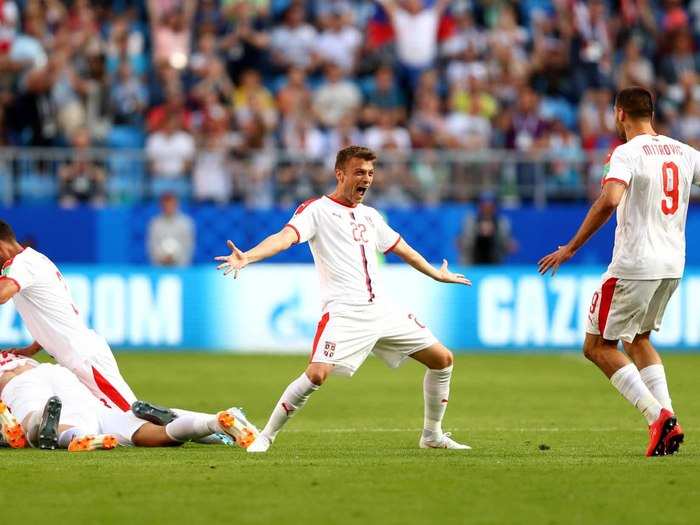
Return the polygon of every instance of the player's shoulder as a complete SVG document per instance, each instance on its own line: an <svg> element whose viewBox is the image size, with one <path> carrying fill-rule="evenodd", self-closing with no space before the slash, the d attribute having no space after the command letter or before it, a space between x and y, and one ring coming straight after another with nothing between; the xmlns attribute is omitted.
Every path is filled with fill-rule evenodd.
<svg viewBox="0 0 700 525"><path fill-rule="evenodd" d="M322 197L314 197L309 199L308 199L301 203L296 209L294 213L295 216L303 213L308 210L312 210L317 209L322 206L323 201ZM313 213L313 211L310 212Z"/></svg>

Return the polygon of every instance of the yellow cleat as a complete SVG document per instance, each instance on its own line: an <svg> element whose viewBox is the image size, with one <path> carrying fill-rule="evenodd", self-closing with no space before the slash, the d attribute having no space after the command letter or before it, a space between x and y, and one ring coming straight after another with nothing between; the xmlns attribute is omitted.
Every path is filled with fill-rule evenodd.
<svg viewBox="0 0 700 525"><path fill-rule="evenodd" d="M118 441L116 437L112 435L96 435L90 436L76 437L70 443L68 449L69 452L81 452L97 450L110 450L116 448L118 444Z"/></svg>
<svg viewBox="0 0 700 525"><path fill-rule="evenodd" d="M241 410L237 408L232 408L228 410L217 413L217 420L222 431L231 437L237 445L243 448L248 448L255 440L258 436L258 429L251 423L247 419Z"/></svg>
<svg viewBox="0 0 700 525"><path fill-rule="evenodd" d="M27 440L21 425L14 415L10 411L8 407L4 403L0 401L0 429L5 442L12 448L25 448L27 445Z"/></svg>

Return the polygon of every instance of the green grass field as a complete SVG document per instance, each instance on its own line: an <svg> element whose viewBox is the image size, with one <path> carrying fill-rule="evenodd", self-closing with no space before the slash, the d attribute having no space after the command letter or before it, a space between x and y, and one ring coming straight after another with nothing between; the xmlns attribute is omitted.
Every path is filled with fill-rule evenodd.
<svg viewBox="0 0 700 525"><path fill-rule="evenodd" d="M677 457L643 458L647 438L643 418L621 398L595 368L576 355L528 356L498 355L466 355L458 357L445 429L474 447L472 451L419 450L417 445L422 419L422 370L415 362L393 371L371 358L352 380L333 378L289 424L266 456L252 456L239 449L189 444L177 449L124 449L86 454L0 449L0 520L5 523L138 524L142 523L319 524L507 523L582 524L698 523L700 512L700 449L694 437L700 433L700 388L697 381L700 356L671 355L665 360L675 407L686 430L687 441ZM142 398L180 407L212 411L232 405L244 406L250 418L261 426L285 385L304 368L304 357L147 354L119 354L118 359L125 377Z"/></svg>

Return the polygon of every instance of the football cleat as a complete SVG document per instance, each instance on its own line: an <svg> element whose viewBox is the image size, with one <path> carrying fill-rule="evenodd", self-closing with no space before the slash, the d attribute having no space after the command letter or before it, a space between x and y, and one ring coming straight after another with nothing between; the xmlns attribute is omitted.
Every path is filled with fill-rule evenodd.
<svg viewBox="0 0 700 525"><path fill-rule="evenodd" d="M58 446L58 429L62 406L61 400L57 396L53 396L48 399L44 409L38 431L38 448L44 450L55 450Z"/></svg>
<svg viewBox="0 0 700 525"><path fill-rule="evenodd" d="M176 419L177 415L173 410L146 402L147 401L138 400L133 403L130 410L139 418L150 422L159 426L164 426Z"/></svg>
<svg viewBox="0 0 700 525"><path fill-rule="evenodd" d="M251 423L247 419L242 411L236 407L217 413L217 419L220 429L232 438L239 447L247 448L255 441L259 434L258 429Z"/></svg>
<svg viewBox="0 0 700 525"><path fill-rule="evenodd" d="M436 439L429 439L422 435L419 441L419 447L423 449L444 449L467 450L472 450L469 445L459 443L451 438L451 433L447 432L442 434Z"/></svg>
<svg viewBox="0 0 700 525"><path fill-rule="evenodd" d="M246 449L248 453L263 453L267 452L271 445L271 440L262 434L260 434L256 440Z"/></svg>
<svg viewBox="0 0 700 525"><path fill-rule="evenodd" d="M659 416L649 427L649 443L646 452L647 457L666 455L665 439L677 425L677 420L673 413L666 409L662 409Z"/></svg>
<svg viewBox="0 0 700 525"><path fill-rule="evenodd" d="M668 455L671 455L677 452L684 440L684 433L682 428L678 422L668 434L664 440L665 453Z"/></svg>
<svg viewBox="0 0 700 525"><path fill-rule="evenodd" d="M12 448L25 448L27 445L27 440L21 425L14 415L10 411L8 407L0 400L0 428L4 441Z"/></svg>
<svg viewBox="0 0 700 525"><path fill-rule="evenodd" d="M97 450L110 450L116 448L118 444L116 436L106 434L104 435L91 435L74 438L70 443L68 449L69 452L81 452Z"/></svg>

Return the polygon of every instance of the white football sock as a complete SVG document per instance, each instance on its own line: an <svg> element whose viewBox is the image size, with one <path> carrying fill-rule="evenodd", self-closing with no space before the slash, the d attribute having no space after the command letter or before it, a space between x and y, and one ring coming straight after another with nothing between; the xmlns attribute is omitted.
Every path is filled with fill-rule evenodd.
<svg viewBox="0 0 700 525"><path fill-rule="evenodd" d="M191 440L200 444L210 444L219 445L223 444L222 440L218 437L213 435L208 435L203 437ZM208 414L177 408L170 409L179 417L185 415L200 415L208 416Z"/></svg>
<svg viewBox="0 0 700 525"><path fill-rule="evenodd" d="M438 436L442 434L442 430L441 423L447 407L449 397L450 383L453 367L450 366L446 368L438 370L428 369L425 374L423 383L424 395L424 429L423 433L425 437Z"/></svg>
<svg viewBox="0 0 700 525"><path fill-rule="evenodd" d="M664 367L662 364L654 364L646 367L640 370L640 375L643 381L654 397L658 400L662 407L674 413L672 402L669 392Z"/></svg>
<svg viewBox="0 0 700 525"><path fill-rule="evenodd" d="M34 448L38 446L38 441L39 427L41 423L42 415L42 411L33 411L25 417L21 424L24 429L26 437L31 447Z"/></svg>
<svg viewBox="0 0 700 525"><path fill-rule="evenodd" d="M62 432L61 432L58 438L58 447L60 448L67 449L72 440L77 437L82 437L88 435L85 431L77 427L72 427Z"/></svg>
<svg viewBox="0 0 700 525"><path fill-rule="evenodd" d="M290 418L300 409L304 406L311 394L319 388L319 385L314 384L304 372L299 377L289 384L279 400L262 432L264 436L273 441L277 434Z"/></svg>
<svg viewBox="0 0 700 525"><path fill-rule="evenodd" d="M639 371L634 364L630 363L616 371L610 378L612 385L631 403L641 411L649 424L653 423L658 417L663 407L661 405L644 383Z"/></svg>
<svg viewBox="0 0 700 525"><path fill-rule="evenodd" d="M184 442L198 439L220 431L216 415L193 413L191 414L183 414L165 426L165 430L168 436L175 441Z"/></svg>

